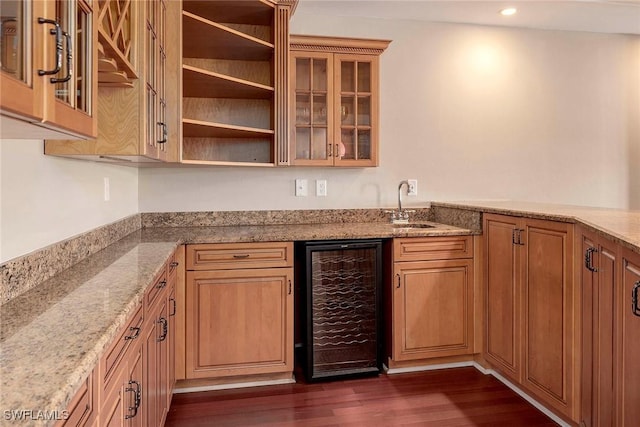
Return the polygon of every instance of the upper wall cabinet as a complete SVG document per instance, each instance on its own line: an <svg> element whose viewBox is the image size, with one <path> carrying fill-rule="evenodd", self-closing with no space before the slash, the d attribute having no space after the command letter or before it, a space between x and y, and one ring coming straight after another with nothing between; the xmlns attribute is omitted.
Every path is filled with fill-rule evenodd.
<svg viewBox="0 0 640 427"><path fill-rule="evenodd" d="M0 138L78 138L95 137L97 133L97 49L96 0L58 0L54 1L2 0L0 7L1 28L0 33Z"/></svg>
<svg viewBox="0 0 640 427"><path fill-rule="evenodd" d="M178 116L179 92L177 70L179 66L179 47L175 41L179 39L180 2L164 0L131 1L126 9L118 2L101 0L100 67L98 126L98 138L90 141L45 141L45 154L109 162L135 166L178 161ZM132 24L126 31L120 27Z"/></svg>
<svg viewBox="0 0 640 427"><path fill-rule="evenodd" d="M291 132L289 136L291 164L314 166L336 166L359 167L378 166L379 102L379 56L391 41L291 35L290 43L291 53L290 61L291 79L290 106Z"/></svg>
<svg viewBox="0 0 640 427"><path fill-rule="evenodd" d="M235 1L192 1L184 0L182 14L182 163L198 164L260 166L271 166L288 163L286 108L287 92L288 22L293 2L259 0Z"/></svg>

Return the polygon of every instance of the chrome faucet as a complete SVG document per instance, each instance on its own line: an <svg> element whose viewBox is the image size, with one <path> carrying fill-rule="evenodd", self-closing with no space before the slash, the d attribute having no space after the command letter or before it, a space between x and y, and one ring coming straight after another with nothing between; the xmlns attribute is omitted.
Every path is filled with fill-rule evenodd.
<svg viewBox="0 0 640 427"><path fill-rule="evenodd" d="M391 213L391 222L395 224L404 224L409 222L409 213L415 212L415 210L406 210L402 208L402 196L401 198L403 184L407 186L407 192L409 188L409 183L406 179L400 182L398 189L398 210L396 211L394 210L386 211L387 213Z"/></svg>

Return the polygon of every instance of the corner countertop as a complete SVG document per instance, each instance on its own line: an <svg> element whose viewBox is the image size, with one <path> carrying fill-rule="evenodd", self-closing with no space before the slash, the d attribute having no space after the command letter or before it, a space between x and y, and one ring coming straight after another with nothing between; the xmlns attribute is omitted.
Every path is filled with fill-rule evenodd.
<svg viewBox="0 0 640 427"><path fill-rule="evenodd" d="M608 237L634 251L640 253L640 211L555 204L511 201L462 201L458 202L432 202L431 206L475 211L527 217L581 224Z"/></svg>
<svg viewBox="0 0 640 427"><path fill-rule="evenodd" d="M308 224L190 227L157 227L138 230L5 304L0 307L0 411L23 410L57 412L61 414L98 361L102 354L141 302L146 288L178 245L186 243L209 243L345 239L441 236L479 234L470 230L432 222L433 228L398 228L386 223L341 223L337 224ZM51 426L56 420L34 420L19 423L25 426ZM3 416L0 425L16 425Z"/></svg>

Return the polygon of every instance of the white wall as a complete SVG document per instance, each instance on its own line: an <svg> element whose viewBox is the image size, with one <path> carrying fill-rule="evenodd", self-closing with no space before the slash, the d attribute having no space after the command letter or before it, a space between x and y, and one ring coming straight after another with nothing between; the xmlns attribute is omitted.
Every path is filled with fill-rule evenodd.
<svg viewBox="0 0 640 427"><path fill-rule="evenodd" d="M395 205L397 182L410 177L419 179L419 196L408 203L419 206L431 200L488 199L499 198L640 209L639 179L640 149L640 83L640 36L628 36L370 19L306 14L300 6L292 21L292 33L393 39L381 60L381 164L379 168L344 170L304 168L266 169L237 168L151 169L140 171L140 211L225 210L375 207ZM293 196L295 178L328 179L328 197L297 198Z"/></svg>
<svg viewBox="0 0 640 427"><path fill-rule="evenodd" d="M0 263L8 260L138 212L138 169L132 168L51 157L43 154L44 146L42 140L0 140ZM103 195L103 177L110 178L110 201L105 203Z"/></svg>

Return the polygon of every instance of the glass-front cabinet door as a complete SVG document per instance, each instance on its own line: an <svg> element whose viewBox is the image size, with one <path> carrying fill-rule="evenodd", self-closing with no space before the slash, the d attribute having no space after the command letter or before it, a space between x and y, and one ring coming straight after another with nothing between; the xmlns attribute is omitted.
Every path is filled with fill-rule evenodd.
<svg viewBox="0 0 640 427"><path fill-rule="evenodd" d="M337 82L336 91L339 95L340 103L335 113L335 119L337 124L335 131L335 139L337 143L337 155L335 159L337 165L352 166L377 166L377 133L378 101L373 89L378 87L377 62L379 58L368 55L359 56L339 54L335 57Z"/></svg>
<svg viewBox="0 0 640 427"><path fill-rule="evenodd" d="M294 165L333 165L334 150L333 133L334 108L333 95L333 55L324 53L292 52L291 56L292 66L293 96L290 104L292 109L291 118L293 122L291 139L292 143L291 158Z"/></svg>
<svg viewBox="0 0 640 427"><path fill-rule="evenodd" d="M42 46L34 45L34 39L42 40L44 34L43 27L37 23L37 18L43 15L44 1L14 0L1 0L0 5L0 86L0 106L5 114L24 116L30 118L39 119L43 117L42 102L44 78L34 78L34 67L40 67L40 62L34 65L34 58L41 57L31 49L42 51Z"/></svg>
<svg viewBox="0 0 640 427"><path fill-rule="evenodd" d="M0 96L0 108L3 114L35 122L41 122L53 128L74 134L93 137L97 134L96 108L97 86L95 80L97 73L97 29L95 23L94 0L1 0L0 5L1 36L0 45L0 84L2 88Z"/></svg>

